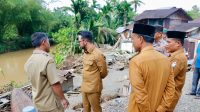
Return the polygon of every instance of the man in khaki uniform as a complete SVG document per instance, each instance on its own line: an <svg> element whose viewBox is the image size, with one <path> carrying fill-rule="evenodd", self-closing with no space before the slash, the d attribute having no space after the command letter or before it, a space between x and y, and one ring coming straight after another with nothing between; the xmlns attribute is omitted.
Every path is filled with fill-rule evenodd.
<svg viewBox="0 0 200 112"><path fill-rule="evenodd" d="M166 47L167 50L170 54L169 58L171 63L172 70L174 75L175 85L175 93L173 99L173 101L168 110L168 111L172 111L174 110L177 103L178 103L179 97L180 99L182 89L184 85L186 72L187 70L187 58L184 52L184 50L183 45L185 36L185 32L175 31L168 31L167 34L168 38L167 43L168 41L168 45Z"/></svg>
<svg viewBox="0 0 200 112"><path fill-rule="evenodd" d="M129 68L129 78L131 83L132 89L129 100L128 111L129 112L156 112L154 111L162 112L166 111L167 107L169 106L172 101L173 96L175 89L174 84L173 75L171 72L170 63L166 56L154 50L152 44L154 40L153 36L155 31L155 27L149 25L139 24L134 24L133 32L132 33L132 37L133 45L138 55L134 56L130 61Z"/></svg>
<svg viewBox="0 0 200 112"><path fill-rule="evenodd" d="M82 31L78 32L79 43L81 48L84 49L83 62L83 79L81 87L82 96L83 102L84 112L91 112L91 107L93 111L94 112L102 112L101 105L100 107L100 102L101 92L103 87L102 83L102 79L106 77L108 72L107 69L107 65L105 59L105 57L100 50L95 47L92 42L92 33L88 31Z"/></svg>
<svg viewBox="0 0 200 112"><path fill-rule="evenodd" d="M32 88L33 102L35 106L39 112L64 112L64 108L66 108L69 104L66 98L65 97L61 87L60 80L58 76L58 73L56 69L55 63L53 59L48 53L50 49L50 46L48 38L46 34L42 32L37 32L32 35L32 43L35 48L32 55L31 56L27 61L24 66L26 74L27 74L30 81L32 85Z"/></svg>

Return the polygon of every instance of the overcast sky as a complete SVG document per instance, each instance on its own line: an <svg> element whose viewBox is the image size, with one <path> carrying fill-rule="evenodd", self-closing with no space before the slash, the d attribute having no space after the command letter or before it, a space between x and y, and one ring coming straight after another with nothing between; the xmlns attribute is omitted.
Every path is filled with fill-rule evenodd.
<svg viewBox="0 0 200 112"><path fill-rule="evenodd" d="M196 6L200 7L200 0L143 0L141 1L145 3L143 4L139 7L138 8L138 13L140 13L144 11L145 10L155 9L159 8L168 7L174 7L174 6L178 8L182 8L186 10L191 10L191 9L193 5L198 5ZM47 6L51 9L56 8L54 7L70 6L71 2L71 0L44 0L48 2L51 1L58 1L56 2L49 3L49 6ZM105 3L104 0L97 0L97 1L102 7ZM90 0L88 1L93 1L91 0ZM132 1L130 0L129 0L127 1Z"/></svg>

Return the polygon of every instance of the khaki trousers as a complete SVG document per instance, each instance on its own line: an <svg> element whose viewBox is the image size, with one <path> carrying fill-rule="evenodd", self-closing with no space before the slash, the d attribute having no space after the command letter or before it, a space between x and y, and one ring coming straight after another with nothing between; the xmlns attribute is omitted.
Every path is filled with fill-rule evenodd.
<svg viewBox="0 0 200 112"><path fill-rule="evenodd" d="M101 93L97 92L99 93L86 93L82 92L82 96L83 104L84 112L91 112L91 107L93 111L94 112L102 112L102 109L100 105L100 101Z"/></svg>

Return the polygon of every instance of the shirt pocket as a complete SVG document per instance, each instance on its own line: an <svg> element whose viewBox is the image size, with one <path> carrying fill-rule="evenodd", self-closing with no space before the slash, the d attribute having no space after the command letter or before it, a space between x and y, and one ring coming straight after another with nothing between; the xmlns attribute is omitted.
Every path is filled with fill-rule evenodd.
<svg viewBox="0 0 200 112"><path fill-rule="evenodd" d="M88 71L92 71L95 70L96 67L95 66L94 60L85 60L84 63L84 70Z"/></svg>

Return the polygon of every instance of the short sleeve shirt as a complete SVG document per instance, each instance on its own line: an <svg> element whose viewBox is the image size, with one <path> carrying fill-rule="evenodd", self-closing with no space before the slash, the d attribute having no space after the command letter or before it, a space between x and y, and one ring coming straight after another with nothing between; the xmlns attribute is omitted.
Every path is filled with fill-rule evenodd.
<svg viewBox="0 0 200 112"><path fill-rule="evenodd" d="M56 67L56 66L52 57L47 53L43 51L39 50L34 50L33 54L31 56L27 61L24 66L26 74L27 74L30 81L32 85L33 102L37 109L41 111L50 111L61 106L60 102L58 101L56 96L52 90L51 85L52 85L60 81Z"/></svg>

